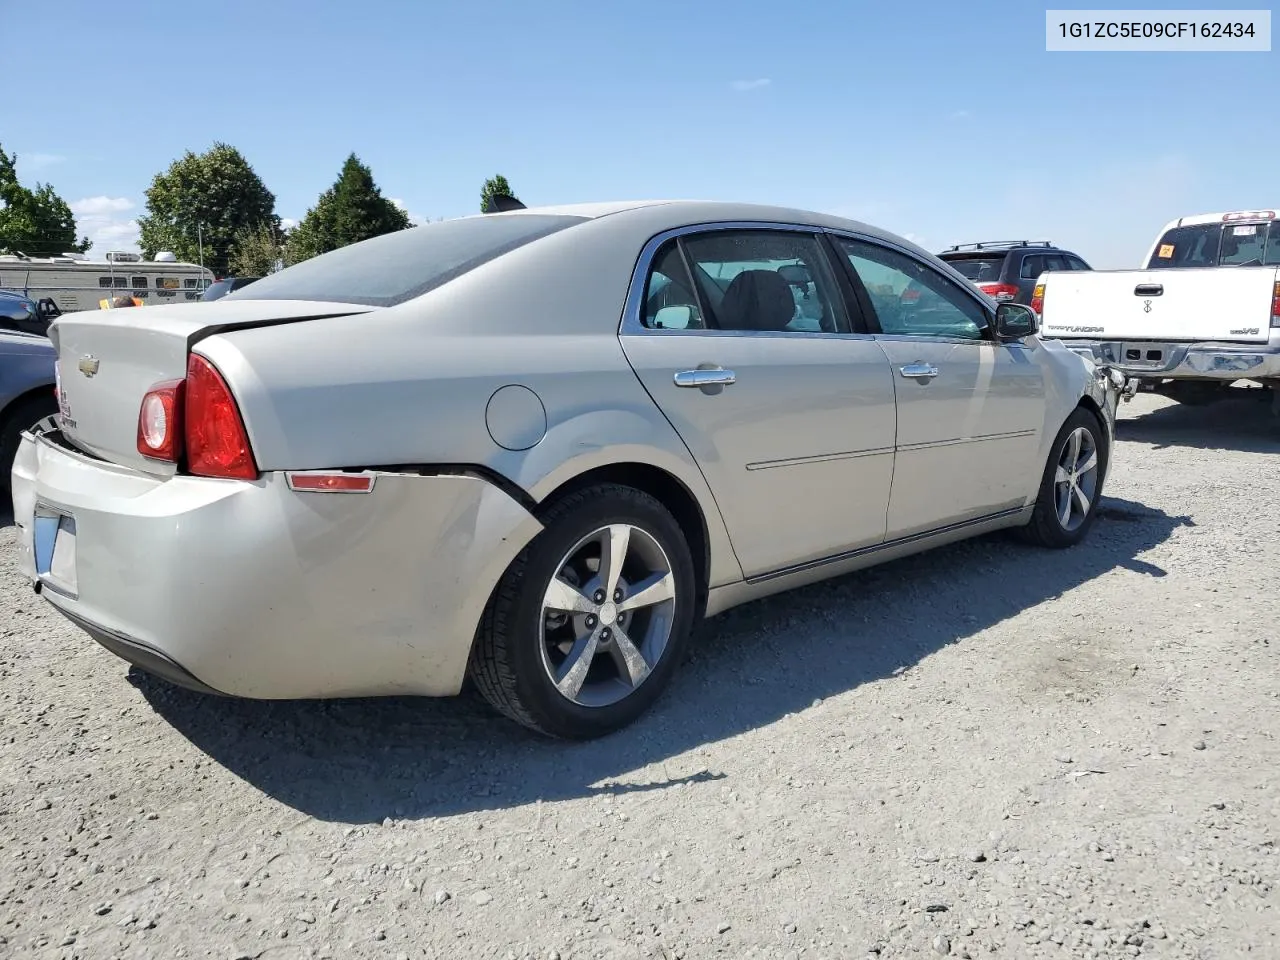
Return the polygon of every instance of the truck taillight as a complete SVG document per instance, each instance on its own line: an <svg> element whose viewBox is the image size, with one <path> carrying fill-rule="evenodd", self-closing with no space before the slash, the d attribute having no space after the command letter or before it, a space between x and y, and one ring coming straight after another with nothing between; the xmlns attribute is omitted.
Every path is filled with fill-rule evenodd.
<svg viewBox="0 0 1280 960"><path fill-rule="evenodd" d="M1043 313L1045 287L1045 283L1039 283L1034 287L1030 305L1031 309L1038 315Z"/></svg>
<svg viewBox="0 0 1280 960"><path fill-rule="evenodd" d="M1271 327L1276 328L1280 328L1280 280L1274 284L1273 291L1273 297L1271 323Z"/></svg>
<svg viewBox="0 0 1280 960"><path fill-rule="evenodd" d="M193 475L232 479L257 480L258 471L240 412L227 384L215 367L202 356L190 354L185 379L156 383L144 396L139 413L136 449L147 458L176 463L185 456L188 471Z"/></svg>
<svg viewBox="0 0 1280 960"><path fill-rule="evenodd" d="M1019 291L1017 286L1012 284L998 283L981 283L977 286L989 296L999 302L1011 301L1016 298Z"/></svg>

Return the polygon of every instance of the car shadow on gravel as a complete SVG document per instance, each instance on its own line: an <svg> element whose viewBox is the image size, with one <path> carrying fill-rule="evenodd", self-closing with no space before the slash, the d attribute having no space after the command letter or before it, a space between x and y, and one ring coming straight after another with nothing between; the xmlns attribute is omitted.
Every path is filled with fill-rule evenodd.
<svg viewBox="0 0 1280 960"><path fill-rule="evenodd" d="M440 816L611 793L661 790L723 776L700 765L696 748L767 726L818 701L900 673L941 648L954 643L983 643L982 630L1120 567L1159 577L1165 572L1140 557L1192 521L1130 502L1108 498L1086 543L1067 551L1050 551L1023 546L1002 535L979 538L746 605L704 623L687 662L656 707L632 727L592 743L547 741L488 711L474 695L442 700L414 698L285 702L237 701L193 694L133 670L129 676L155 710L195 746L249 784L290 807L325 821L361 823Z"/></svg>
<svg viewBox="0 0 1280 960"><path fill-rule="evenodd" d="M1257 388L1234 387L1229 398L1202 406L1173 403L1137 417L1121 417L1117 422L1118 440L1153 444L1157 448L1195 448L1209 450L1228 450L1253 453L1280 453L1280 419L1271 413L1271 399L1267 392Z"/></svg>

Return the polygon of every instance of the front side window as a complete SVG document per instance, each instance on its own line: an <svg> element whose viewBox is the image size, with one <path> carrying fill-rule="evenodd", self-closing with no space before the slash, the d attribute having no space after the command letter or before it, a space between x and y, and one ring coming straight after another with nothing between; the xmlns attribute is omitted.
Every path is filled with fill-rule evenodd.
<svg viewBox="0 0 1280 960"><path fill-rule="evenodd" d="M981 306L948 278L920 261L891 249L862 241L840 238L838 243L868 293L882 333L890 334L983 340L988 326L987 314Z"/></svg>
<svg viewBox="0 0 1280 960"><path fill-rule="evenodd" d="M682 242L701 301L710 316L708 326L723 330L767 332L847 332L849 328L838 286L819 240L814 234L775 230L713 230L685 237Z"/></svg>

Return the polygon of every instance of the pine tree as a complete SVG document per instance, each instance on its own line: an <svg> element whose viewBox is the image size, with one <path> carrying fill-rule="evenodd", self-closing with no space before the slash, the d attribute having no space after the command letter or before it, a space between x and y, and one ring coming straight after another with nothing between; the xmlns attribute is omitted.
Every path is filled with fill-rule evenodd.
<svg viewBox="0 0 1280 960"><path fill-rule="evenodd" d="M335 184L323 193L289 237L288 260L293 263L363 240L410 227L411 223L408 214L382 195L369 169L353 152L347 159Z"/></svg>

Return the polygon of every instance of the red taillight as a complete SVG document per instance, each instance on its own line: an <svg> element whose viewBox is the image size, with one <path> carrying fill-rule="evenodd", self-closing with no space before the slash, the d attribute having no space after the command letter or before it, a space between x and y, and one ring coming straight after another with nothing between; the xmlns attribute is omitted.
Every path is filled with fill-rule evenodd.
<svg viewBox="0 0 1280 960"><path fill-rule="evenodd" d="M1280 281L1274 283L1271 324L1272 327L1280 327Z"/></svg>
<svg viewBox="0 0 1280 960"><path fill-rule="evenodd" d="M1007 301L1015 299L1019 291L1017 286L1012 284L998 283L981 283L977 286L986 294L999 302Z"/></svg>
<svg viewBox="0 0 1280 960"><path fill-rule="evenodd" d="M249 480L258 479L258 470L238 407L226 383L215 367L203 357L191 353L188 363L185 385L185 444L188 470L192 475Z"/></svg>
<svg viewBox="0 0 1280 960"><path fill-rule="evenodd" d="M145 394L140 407L137 432L137 448L139 453L151 459L176 462L182 451L182 434L183 426L182 407L184 382L180 380L157 383Z"/></svg>

